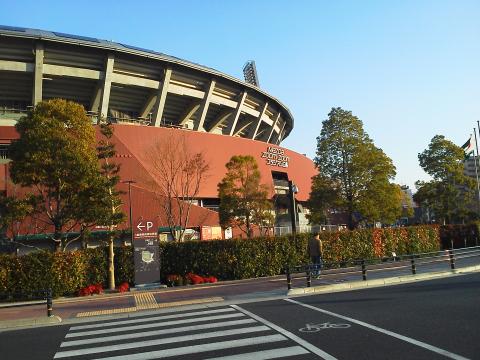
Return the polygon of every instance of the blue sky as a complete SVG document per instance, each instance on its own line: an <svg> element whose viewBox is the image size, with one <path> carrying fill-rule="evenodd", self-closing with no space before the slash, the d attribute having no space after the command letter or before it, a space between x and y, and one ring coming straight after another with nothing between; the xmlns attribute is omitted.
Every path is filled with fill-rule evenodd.
<svg viewBox="0 0 480 360"><path fill-rule="evenodd" d="M295 128L282 145L311 157L315 156L316 138L330 109L338 106L350 110L363 121L365 129L373 140L393 161L397 169L396 182L412 186L417 179L429 179L418 165L417 154L425 149L434 135L442 134L460 146L466 141L480 117L480 2L463 0L369 1L276 0L130 1L42 1L0 0L0 24L44 29L101 38L159 51L205 65L239 78L244 62L251 59L256 61L261 87L289 107L295 119Z"/></svg>

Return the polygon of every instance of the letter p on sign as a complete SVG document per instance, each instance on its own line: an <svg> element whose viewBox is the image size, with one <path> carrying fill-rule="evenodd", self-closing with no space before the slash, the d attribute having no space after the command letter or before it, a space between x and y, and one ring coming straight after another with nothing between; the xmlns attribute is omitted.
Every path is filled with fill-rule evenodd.
<svg viewBox="0 0 480 360"><path fill-rule="evenodd" d="M149 221L146 222L147 230L147 231L151 229L153 226L153 222Z"/></svg>

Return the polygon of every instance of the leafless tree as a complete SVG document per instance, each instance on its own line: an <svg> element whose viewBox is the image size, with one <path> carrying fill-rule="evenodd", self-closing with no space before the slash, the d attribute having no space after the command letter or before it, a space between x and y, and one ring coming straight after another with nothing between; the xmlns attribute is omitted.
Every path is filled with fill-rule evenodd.
<svg viewBox="0 0 480 360"><path fill-rule="evenodd" d="M151 191L153 192L162 211L161 217L168 225L171 234L175 241L183 241L185 231L189 225L189 220L192 206L196 200L202 184L208 176L209 166L206 160L203 152L196 152L192 150L187 141L186 134L182 134L179 130L171 130L170 134L153 145L149 152L149 160L151 164L151 174L154 180L151 184Z"/></svg>

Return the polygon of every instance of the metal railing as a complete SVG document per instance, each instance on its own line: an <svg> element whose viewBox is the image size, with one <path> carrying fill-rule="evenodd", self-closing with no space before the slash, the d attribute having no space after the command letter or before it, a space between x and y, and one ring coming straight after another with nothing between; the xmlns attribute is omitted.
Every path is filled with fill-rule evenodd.
<svg viewBox="0 0 480 360"><path fill-rule="evenodd" d="M383 271L404 271L413 275L417 274L418 269L445 263L451 270L455 270L459 261L480 257L480 246L466 248L445 250L434 252L410 254L398 256L394 254L390 257L371 259L356 259L342 262L330 263L324 263L322 267L321 274L317 279L326 280L330 278L341 276L361 276L363 281L366 281L369 273L379 273ZM306 286L311 288L312 280L312 275L317 269L316 264L302 264L304 265L286 266L285 270L288 290L291 290L293 281L295 280L306 279ZM436 271L442 270L437 268ZM480 258L478 262L480 265Z"/></svg>
<svg viewBox="0 0 480 360"><path fill-rule="evenodd" d="M297 225L296 230L297 233L312 233L326 231L339 231L345 228L344 226L340 225ZM274 232L276 236L288 235L292 233L292 226L274 226Z"/></svg>

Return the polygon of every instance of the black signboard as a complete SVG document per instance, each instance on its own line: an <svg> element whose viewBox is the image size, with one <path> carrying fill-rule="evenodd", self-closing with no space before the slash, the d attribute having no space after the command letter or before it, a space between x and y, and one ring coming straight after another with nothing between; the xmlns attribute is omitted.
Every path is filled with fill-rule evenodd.
<svg viewBox="0 0 480 360"><path fill-rule="evenodd" d="M160 282L160 255L157 228L153 221L149 221L139 220L134 228L134 253L135 275L135 285L158 283Z"/></svg>

